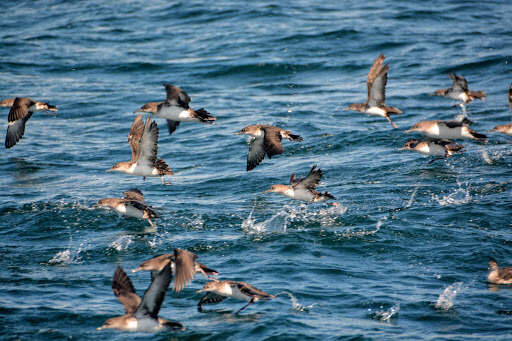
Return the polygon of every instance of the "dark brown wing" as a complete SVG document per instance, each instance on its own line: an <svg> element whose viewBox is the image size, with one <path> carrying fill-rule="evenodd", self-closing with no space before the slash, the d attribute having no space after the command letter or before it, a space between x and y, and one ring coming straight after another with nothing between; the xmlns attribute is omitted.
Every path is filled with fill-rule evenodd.
<svg viewBox="0 0 512 341"><path fill-rule="evenodd" d="M265 133L264 138L264 146L266 154L270 159L273 155L282 154L283 152L283 148L281 142L282 138L280 132L280 128L272 126L269 126L262 128Z"/></svg>
<svg viewBox="0 0 512 341"><path fill-rule="evenodd" d="M252 139L249 149L248 155L247 158L247 163L246 170L249 171L253 169L258 165L259 165L264 158L265 154L264 137L259 137Z"/></svg>
<svg viewBox="0 0 512 341"><path fill-rule="evenodd" d="M251 285L245 282L236 282L237 287L238 287L241 292L251 296L257 296L260 298L269 299L275 297L263 291L258 289Z"/></svg>
<svg viewBox="0 0 512 341"><path fill-rule="evenodd" d="M35 104L35 101L32 100L28 98L20 98L16 97L14 101L13 105L12 105L9 113L8 118L9 123L23 119L29 112L29 108Z"/></svg>
<svg viewBox="0 0 512 341"><path fill-rule="evenodd" d="M512 278L512 268L510 267L505 267L501 269L499 269L498 274L501 279L506 280L511 280Z"/></svg>
<svg viewBox="0 0 512 341"><path fill-rule="evenodd" d="M441 121L437 123L440 125L444 124L449 128L454 128L461 127L465 124L461 121L457 121L453 120L451 121Z"/></svg>
<svg viewBox="0 0 512 341"><path fill-rule="evenodd" d="M227 297L211 292L208 292L202 297L198 303L198 309L201 310L201 306L204 304L215 304L220 302L227 298Z"/></svg>
<svg viewBox="0 0 512 341"><path fill-rule="evenodd" d="M382 71L383 67L383 64L385 57L383 53L381 53L374 62L368 74L367 79L367 96L366 105L369 102L371 93L372 84Z"/></svg>
<svg viewBox="0 0 512 341"><path fill-rule="evenodd" d="M180 123L180 121L167 120L168 130L170 135L176 130Z"/></svg>
<svg viewBox="0 0 512 341"><path fill-rule="evenodd" d="M170 262L159 272L153 272L153 276L152 283L145 292L141 302L134 315L137 318L143 318L149 316L156 319L162 303L165 297L167 290L172 279L172 272L170 266Z"/></svg>
<svg viewBox="0 0 512 341"><path fill-rule="evenodd" d="M463 92L468 91L468 84L466 79L462 76L454 74L449 74L450 79L452 79L452 90L458 92Z"/></svg>
<svg viewBox="0 0 512 341"><path fill-rule="evenodd" d="M321 170L316 168L318 166L314 165L316 166L313 166L308 174L305 178L293 185L294 188L298 188L302 187L311 190L315 188L318 184L320 181L322 177L322 172Z"/></svg>
<svg viewBox="0 0 512 341"><path fill-rule="evenodd" d="M509 105L512 113L512 83L509 88L508 95Z"/></svg>
<svg viewBox="0 0 512 341"><path fill-rule="evenodd" d="M175 292L179 292L193 279L195 272L195 261L197 258L197 256L187 250L177 249L174 250L175 262L175 271L174 288Z"/></svg>
<svg viewBox="0 0 512 341"><path fill-rule="evenodd" d="M115 271L113 279L112 288L114 294L118 299L123 306L126 314L130 314L135 312L140 304L141 300L139 296L135 292L135 290L131 281L127 275L119 265Z"/></svg>
<svg viewBox="0 0 512 341"><path fill-rule="evenodd" d="M296 181L296 174L294 173L292 173L290 177L290 185L293 185L299 181Z"/></svg>
<svg viewBox="0 0 512 341"><path fill-rule="evenodd" d="M128 142L130 146L132 154L131 162L137 160L140 151L139 147L139 143L142 137L144 129L144 123L142 119L142 114L139 114L135 119L133 123L129 132L128 138Z"/></svg>
<svg viewBox="0 0 512 341"><path fill-rule="evenodd" d="M123 191L124 199L137 201L142 202L144 202L144 198L143 194L140 190L136 188L132 188L124 192Z"/></svg>
<svg viewBox="0 0 512 341"><path fill-rule="evenodd" d="M177 105L184 108L184 109L188 109L189 108L189 104L191 100L187 93L178 87L173 85L164 83L165 84L163 84L166 90L167 94L166 102L169 104L173 105Z"/></svg>
<svg viewBox="0 0 512 341"><path fill-rule="evenodd" d="M8 99L1 100L0 103L0 107L12 107L13 103L14 105L15 98L6 98Z"/></svg>
<svg viewBox="0 0 512 341"><path fill-rule="evenodd" d="M372 106L377 106L385 104L385 89L387 82L389 66L387 63L380 71L375 78L371 85L368 102L367 104L371 107Z"/></svg>
<svg viewBox="0 0 512 341"><path fill-rule="evenodd" d="M159 130L155 121L152 121L152 117L147 117L142 136L139 143L139 152L137 160L137 164L141 165L145 165L149 167L153 167L157 159Z"/></svg>

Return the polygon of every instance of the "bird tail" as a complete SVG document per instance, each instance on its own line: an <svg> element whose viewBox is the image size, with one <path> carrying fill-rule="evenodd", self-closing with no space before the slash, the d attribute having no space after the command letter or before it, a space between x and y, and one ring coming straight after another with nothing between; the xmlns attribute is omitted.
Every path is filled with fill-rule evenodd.
<svg viewBox="0 0 512 341"><path fill-rule="evenodd" d="M160 218L158 214L155 213L157 212L155 212L149 207L147 207L146 210L149 219L156 218Z"/></svg>
<svg viewBox="0 0 512 341"><path fill-rule="evenodd" d="M448 156L454 155L455 153L460 152L465 152L465 150L463 150L464 146L465 145L452 144L446 145L447 151Z"/></svg>
<svg viewBox="0 0 512 341"><path fill-rule="evenodd" d="M331 194L327 192L323 192L325 193L320 193L320 197L324 199L322 200L337 200L336 197L335 197Z"/></svg>
<svg viewBox="0 0 512 341"><path fill-rule="evenodd" d="M209 268L203 264L202 263L198 263L200 267L206 274L211 275L217 275L218 273L217 271L210 268Z"/></svg>
<svg viewBox="0 0 512 341"><path fill-rule="evenodd" d="M441 89L439 90L438 90L431 94L433 96L446 96L447 93L449 89Z"/></svg>
<svg viewBox="0 0 512 341"><path fill-rule="evenodd" d="M216 119L216 118L211 115L208 111L203 108L196 110L194 110L194 115L199 119L201 123L212 124L214 124Z"/></svg>
<svg viewBox="0 0 512 341"><path fill-rule="evenodd" d="M284 137L292 141L297 142L303 141L303 138L299 135L292 134L290 131L286 131L286 134L283 134L283 138Z"/></svg>
<svg viewBox="0 0 512 341"><path fill-rule="evenodd" d="M487 139L487 136L483 134L477 132L471 129L469 129L470 132L473 137L477 139L481 139L482 140Z"/></svg>
<svg viewBox="0 0 512 341"><path fill-rule="evenodd" d="M403 111L395 107L391 106L386 106L385 109L388 115L395 114L402 114L403 112Z"/></svg>
<svg viewBox="0 0 512 341"><path fill-rule="evenodd" d="M155 166L159 171L160 175L172 175L174 174L168 165L167 165L165 161L161 159L157 159Z"/></svg>
<svg viewBox="0 0 512 341"><path fill-rule="evenodd" d="M483 91L468 91L468 95L472 101L474 99L479 99L483 101L485 101L485 97L488 95Z"/></svg>

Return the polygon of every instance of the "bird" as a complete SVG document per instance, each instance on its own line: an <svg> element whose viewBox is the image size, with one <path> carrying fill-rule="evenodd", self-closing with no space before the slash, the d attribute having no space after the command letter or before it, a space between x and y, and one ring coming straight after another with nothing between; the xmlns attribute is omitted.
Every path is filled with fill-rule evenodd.
<svg viewBox="0 0 512 341"><path fill-rule="evenodd" d="M337 200L334 196L327 192L321 193L316 191L315 189L322 177L322 170L318 169L316 165L311 168L308 174L304 179L297 179L295 173L290 176L290 185L285 185L281 184L273 185L263 193L272 192L279 193L290 198L311 203L316 202L320 202L328 200Z"/></svg>
<svg viewBox="0 0 512 341"><path fill-rule="evenodd" d="M167 97L165 101L157 102L149 102L145 104L133 113L144 112L153 114L157 117L167 119L169 135L173 133L181 122L200 122L206 124L215 124L216 118L203 108L196 110L191 109L189 106L191 100L187 93L178 87L167 83L163 83L167 93Z"/></svg>
<svg viewBox="0 0 512 341"><path fill-rule="evenodd" d="M249 302L235 313L238 314L251 304L261 300L267 300L274 299L275 296L262 291L247 283L228 280L224 280L220 281L215 281L207 282L202 289L198 290L197 293L207 292L200 300L198 304L198 311L201 313L203 304L213 304L218 303L230 297L240 300L247 301Z"/></svg>
<svg viewBox="0 0 512 341"><path fill-rule="evenodd" d="M13 98L9 98L1 101L0 107L11 107L8 116L8 125L5 142L5 147L8 149L14 146L24 135L26 122L30 119L34 112L39 111L43 111L47 112L50 111L54 112L58 111L57 107L44 102L35 101L29 98L21 97Z"/></svg>
<svg viewBox="0 0 512 341"><path fill-rule="evenodd" d="M486 94L484 91L473 91L469 90L467 80L463 76L455 74L450 73L448 75L452 81L452 87L443 89L437 90L431 95L446 97L462 101L462 103L466 104L476 99L485 100Z"/></svg>
<svg viewBox="0 0 512 341"><path fill-rule="evenodd" d="M508 124L495 126L492 130L493 132L497 132L505 134L510 135L512 136L512 123ZM512 83L509 88L508 95L508 99L511 112L512 114Z"/></svg>
<svg viewBox="0 0 512 341"><path fill-rule="evenodd" d="M441 160L449 157L453 155L458 152L463 152L464 146L456 144L449 140L439 139L433 139L422 141L411 139L406 142L406 144L398 150L411 150L425 155L434 156L440 156L436 158L429 161L429 164L437 160Z"/></svg>
<svg viewBox="0 0 512 341"><path fill-rule="evenodd" d="M245 127L234 135L239 135L244 134L252 137L247 158L247 163L246 170L249 171L253 169L261 163L266 154L270 160L275 155L282 154L284 150L280 141L284 138L296 142L304 141L302 137L291 133L290 131L282 129L278 127L269 125L250 125Z"/></svg>
<svg viewBox="0 0 512 341"><path fill-rule="evenodd" d="M163 180L165 176L174 174L164 160L157 158L159 131L156 122L152 121L152 117L147 117L145 124L140 113L135 119L129 133L128 140L132 153L132 157L131 161L121 162L117 163L110 169L106 172L116 171L138 176L149 177L160 177L163 184L171 185Z"/></svg>
<svg viewBox="0 0 512 341"><path fill-rule="evenodd" d="M488 271L489 269L488 278L488 282L495 284L512 284L512 267L504 267L500 269L496 260L492 259L489 262Z"/></svg>
<svg viewBox="0 0 512 341"><path fill-rule="evenodd" d="M160 309L168 287L172 279L172 272L168 263L160 272L156 273L148 289L146 290L142 299L137 295L130 279L119 265L114 272L112 287L114 294L122 304L125 310L125 315L109 318L102 326L97 328L97 330L110 329L116 329L128 331L151 331L184 329L182 323L171 321L158 317L158 313Z"/></svg>
<svg viewBox="0 0 512 341"><path fill-rule="evenodd" d="M166 265L170 263L175 277L174 282L174 292L180 292L193 278L195 273L199 272L210 279L210 275L218 275L217 271L209 268L203 264L196 261L197 256L189 251L176 248L172 254L167 254L159 255L141 263L137 268L132 270L132 272L145 271L149 271L153 274L154 271L159 271Z"/></svg>
<svg viewBox="0 0 512 341"><path fill-rule="evenodd" d="M422 121L415 124L403 133L418 132L432 138L443 139L471 139L483 141L487 139L486 135L476 132L469 127L465 121L452 121L433 120L429 121Z"/></svg>
<svg viewBox="0 0 512 341"><path fill-rule="evenodd" d="M370 69L367 79L367 87L368 95L365 103L356 103L349 105L349 107L343 110L351 110L373 115L381 116L387 119L390 124L396 129L398 126L391 120L390 115L395 114L403 114L402 110L394 107L385 105L385 90L389 68L389 64L383 65L385 57L383 53L377 57L377 58Z"/></svg>
<svg viewBox="0 0 512 341"><path fill-rule="evenodd" d="M144 197L142 192L138 188L134 188L127 191L123 192L124 198L103 198L98 201L98 205L104 207L109 207L114 209L118 212L125 215L136 218L145 219L149 222L152 227L155 227L151 219L160 217L144 202Z"/></svg>

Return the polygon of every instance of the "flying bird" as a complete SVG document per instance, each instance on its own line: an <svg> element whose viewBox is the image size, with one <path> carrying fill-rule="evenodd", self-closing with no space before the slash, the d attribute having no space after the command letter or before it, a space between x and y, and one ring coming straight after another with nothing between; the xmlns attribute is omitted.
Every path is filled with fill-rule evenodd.
<svg viewBox="0 0 512 341"><path fill-rule="evenodd" d="M173 253L156 256L148 260L141 263L137 268L132 270L132 272L143 271L149 271L153 274L154 271L160 271L166 265L170 263L171 269L174 274L174 292L180 292L193 278L195 273L201 273L206 277L211 279L210 275L217 275L218 272L196 261L197 256L188 250L175 249Z"/></svg>
<svg viewBox="0 0 512 341"><path fill-rule="evenodd" d="M415 124L403 133L418 132L431 138L442 139L472 139L486 142L487 136L471 129L465 121L449 121L433 120L431 121L422 121Z"/></svg>
<svg viewBox="0 0 512 341"><path fill-rule="evenodd" d="M54 112L58 111L57 107L44 102L35 101L29 98L18 97L14 98L9 98L1 101L0 106L5 107L11 107L10 111L8 115L8 125L5 142L5 148L12 148L24 135L26 122L30 119L34 112L39 111L43 111L47 112L50 111Z"/></svg>
<svg viewBox="0 0 512 341"><path fill-rule="evenodd" d="M145 124L140 113L135 119L130 130L128 140L132 153L132 157L131 161L119 162L106 172L114 171L121 172L132 175L147 177L160 177L163 184L171 184L164 181L165 175L172 175L173 173L165 161L157 157L159 131L156 122L152 121L152 117L147 117Z"/></svg>
<svg viewBox="0 0 512 341"><path fill-rule="evenodd" d="M350 110L383 117L387 119L390 124L395 128L399 127L391 120L390 115L403 113L400 109L390 106L385 105L385 89L387 82L389 68L389 64L382 65L385 58L384 54L380 54L377 58L370 69L367 79L367 89L368 93L366 103L355 103L344 109L345 110Z"/></svg>
<svg viewBox="0 0 512 341"><path fill-rule="evenodd" d="M99 200L98 203L99 206L108 207L112 208L118 212L127 216L133 217L141 219L145 219L149 222L152 227L155 227L151 219L160 217L153 211L151 207L144 202L144 198L143 194L139 189L134 188L124 192L124 198L104 198Z"/></svg>
<svg viewBox="0 0 512 341"><path fill-rule="evenodd" d="M398 150L409 150L417 152L425 155L434 156L438 156L438 158L433 159L429 161L429 164L437 160L441 160L449 157L453 155L458 152L463 152L464 146L456 144L449 140L435 139L428 140L424 141L420 141L411 139L401 148Z"/></svg>
<svg viewBox="0 0 512 341"><path fill-rule="evenodd" d="M198 122L206 124L214 124L216 119L207 111L203 108L196 110L194 110L188 106L191 100L187 93L178 87L170 84L163 83L167 93L167 97L165 101L157 102L149 102L145 104L133 113L144 112L153 114L157 117L167 119L169 135L173 133L181 122Z"/></svg>
<svg viewBox="0 0 512 341"><path fill-rule="evenodd" d="M273 155L282 154L284 150L281 142L283 138L296 142L304 141L301 136L292 134L291 132L274 126L266 125L250 125L245 127L234 135L246 134L252 137L247 158L247 165L246 170L249 171L253 169L258 165L259 165L266 155L271 159Z"/></svg>
<svg viewBox="0 0 512 341"><path fill-rule="evenodd" d="M280 184L274 185L264 192L273 192L278 193L296 200L306 201L310 203L315 202L320 202L328 200L337 200L334 196L327 192L321 193L316 191L315 189L322 177L322 172L315 164L311 169L305 179L297 179L295 173L290 176L290 185L284 185Z"/></svg>
<svg viewBox="0 0 512 341"><path fill-rule="evenodd" d="M167 290L172 279L172 274L169 263L159 272L154 275L152 282L144 294L142 301L136 293L132 283L128 276L120 266L117 267L113 278L112 289L115 295L123 306L125 310L125 315L110 318L100 327L96 330L111 329L116 329L130 331L151 331L184 329L181 323L171 321L158 317L159 312Z"/></svg>
<svg viewBox="0 0 512 341"><path fill-rule="evenodd" d="M248 301L248 303L236 312L238 314L251 304L261 300L269 300L275 298L275 296L258 289L248 283L226 280L214 281L206 283L202 289L197 291L197 293L207 292L200 300L198 304L198 311L202 312L202 304L213 304L218 303L229 297L239 300Z"/></svg>

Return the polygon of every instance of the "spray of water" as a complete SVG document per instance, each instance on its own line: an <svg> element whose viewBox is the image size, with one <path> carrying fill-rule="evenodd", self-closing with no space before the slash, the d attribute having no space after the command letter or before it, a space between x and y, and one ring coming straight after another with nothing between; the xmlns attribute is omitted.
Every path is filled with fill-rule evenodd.
<svg viewBox="0 0 512 341"><path fill-rule="evenodd" d="M305 306L300 304L292 293L285 291L276 294L276 296L283 295L285 295L289 297L292 305L292 309L295 311L300 312L308 312L314 307L315 303Z"/></svg>
<svg viewBox="0 0 512 341"><path fill-rule="evenodd" d="M463 282L456 282L451 285L445 288L444 290L439 297L435 305L436 309L448 310L453 307L455 298L462 288Z"/></svg>
<svg viewBox="0 0 512 341"><path fill-rule="evenodd" d="M373 319L382 321L389 322L392 317L397 315L400 309L400 303L398 302L388 309L386 310L381 310L377 311L373 314L370 308L369 310L369 314ZM383 308L382 306L381 309Z"/></svg>

